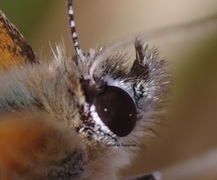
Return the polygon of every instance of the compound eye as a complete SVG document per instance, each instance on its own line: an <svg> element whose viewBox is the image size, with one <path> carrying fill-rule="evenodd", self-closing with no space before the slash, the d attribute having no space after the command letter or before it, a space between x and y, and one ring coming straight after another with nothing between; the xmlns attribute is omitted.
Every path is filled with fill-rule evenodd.
<svg viewBox="0 0 217 180"><path fill-rule="evenodd" d="M104 92L99 94L96 98L94 104L96 108L96 110L99 116L106 126L115 134L120 137L122 137L126 136L134 129L137 118L137 112L135 104L132 99L125 91L118 87L112 86L107 86Z"/></svg>

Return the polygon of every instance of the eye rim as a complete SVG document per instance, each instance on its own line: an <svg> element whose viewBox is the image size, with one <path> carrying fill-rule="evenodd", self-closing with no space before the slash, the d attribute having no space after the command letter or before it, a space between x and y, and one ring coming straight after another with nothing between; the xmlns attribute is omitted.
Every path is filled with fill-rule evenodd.
<svg viewBox="0 0 217 180"><path fill-rule="evenodd" d="M87 111L90 112L91 119L97 124L101 124L100 127L104 126L108 127L109 131L118 137L124 137L128 135L132 132L136 125L136 122L138 118L138 115L137 106L134 98L132 97L130 88L126 90L128 86L124 83L128 83L127 82L123 82L120 80L106 77L102 80L101 78L97 79L97 84L92 84L90 79L83 79L85 78L80 79L81 85L88 107ZM125 99L127 96L127 100L122 101L124 102L128 102L129 104L128 109L132 109L130 108L131 106L133 110L128 113L126 113L127 115L132 114L132 119L130 116L126 117L125 115L125 118L127 123L123 125L120 123L122 118L119 119L121 120L117 120L117 128L114 127L114 123L108 124L106 121L105 117L100 114L98 109L98 105L96 105L96 102L99 97L104 95L107 91L109 89L113 89L114 91L113 95L115 95L119 100L118 93L115 91L121 92L121 95L124 95ZM124 132L119 132L122 131L118 129L123 126L123 129L129 129ZM96 107L93 112L92 106ZM97 119L95 115L92 115L96 113L97 117ZM99 123L100 120L103 123Z"/></svg>

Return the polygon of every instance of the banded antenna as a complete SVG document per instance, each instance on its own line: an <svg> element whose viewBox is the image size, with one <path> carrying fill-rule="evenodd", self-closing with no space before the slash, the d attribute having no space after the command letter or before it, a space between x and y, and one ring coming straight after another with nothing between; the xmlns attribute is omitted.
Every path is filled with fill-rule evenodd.
<svg viewBox="0 0 217 180"><path fill-rule="evenodd" d="M75 51L77 55L77 56L82 57L83 57L83 55L82 50L81 50L79 41L77 32L76 31L75 23L74 18L73 4L73 0L66 0L68 11L69 27L70 25L71 34L72 38Z"/></svg>

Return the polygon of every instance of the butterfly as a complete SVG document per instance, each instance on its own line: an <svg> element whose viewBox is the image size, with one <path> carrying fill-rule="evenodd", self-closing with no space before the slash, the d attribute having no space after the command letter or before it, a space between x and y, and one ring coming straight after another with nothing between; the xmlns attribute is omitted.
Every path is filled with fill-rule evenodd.
<svg viewBox="0 0 217 180"><path fill-rule="evenodd" d="M164 97L170 86L170 76L166 70L166 61L159 57L157 49L150 47L139 38L135 38L135 58L129 58L125 52L121 50L121 46L114 46L102 48L97 51L92 49L87 53L82 52L75 26L72 1L67 0L69 23L76 54L72 57L67 55L64 44L57 45L53 59L47 62L37 59L35 53L21 34L1 11L0 16L0 115L1 119L0 124L1 149L0 154L0 179L106 179L110 180L121 179L118 174L118 169L128 165L141 145L140 138L153 133L152 126L159 122L157 115L161 111ZM158 179L159 174L152 174L129 179Z"/></svg>

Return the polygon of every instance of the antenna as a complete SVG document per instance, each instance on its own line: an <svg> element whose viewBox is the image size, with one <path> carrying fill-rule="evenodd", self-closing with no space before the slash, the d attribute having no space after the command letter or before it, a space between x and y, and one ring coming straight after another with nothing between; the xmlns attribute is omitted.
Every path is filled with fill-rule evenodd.
<svg viewBox="0 0 217 180"><path fill-rule="evenodd" d="M83 55L82 50L81 50L79 41L78 36L76 30L74 18L73 3L72 4L73 0L66 0L68 12L69 25L70 25L71 34L73 42L73 45L76 53L79 57L83 57Z"/></svg>

